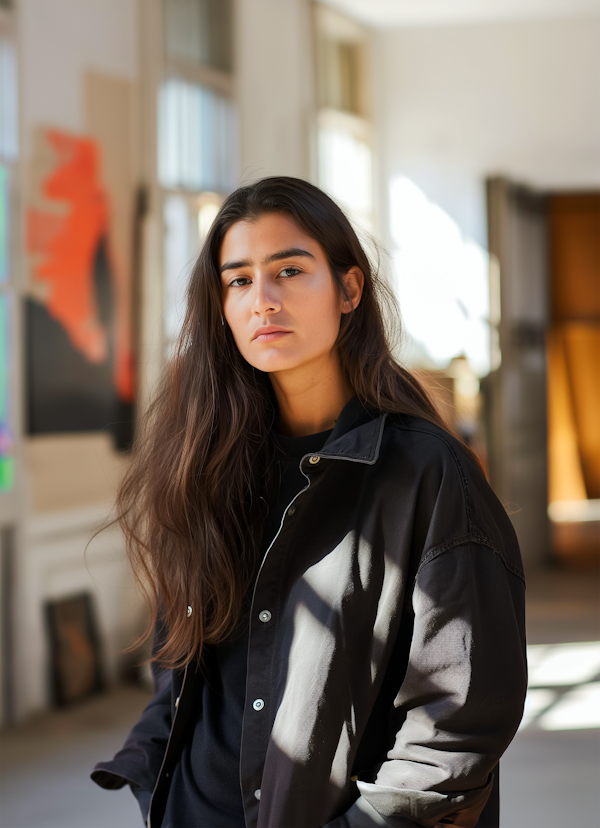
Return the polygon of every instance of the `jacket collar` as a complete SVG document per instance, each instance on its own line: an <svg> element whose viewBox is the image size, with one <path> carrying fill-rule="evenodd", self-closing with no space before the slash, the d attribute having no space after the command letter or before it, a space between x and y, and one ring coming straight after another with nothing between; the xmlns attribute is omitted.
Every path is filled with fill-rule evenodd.
<svg viewBox="0 0 600 828"><path fill-rule="evenodd" d="M331 434L319 454L322 458L337 459L342 459L369 464L374 464L378 459L385 421L387 414L373 413L364 407L360 401L355 395L346 405L340 414Z"/></svg>

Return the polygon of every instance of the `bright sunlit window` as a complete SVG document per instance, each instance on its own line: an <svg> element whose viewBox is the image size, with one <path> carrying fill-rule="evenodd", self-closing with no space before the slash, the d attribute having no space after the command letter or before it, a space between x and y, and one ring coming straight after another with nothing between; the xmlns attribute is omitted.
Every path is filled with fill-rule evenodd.
<svg viewBox="0 0 600 828"><path fill-rule="evenodd" d="M161 184L166 188L173 189L183 188L191 191L211 190L224 192L234 187L235 163L235 128L233 107L229 99L206 87L170 77L164 82L160 92L159 111L159 176Z"/></svg>
<svg viewBox="0 0 600 828"><path fill-rule="evenodd" d="M238 173L238 132L234 101L233 0L163 0L164 72L158 99L158 178L163 191L164 332L167 354L171 354L184 318L186 293L191 271L207 233L226 194L236 186Z"/></svg>
<svg viewBox="0 0 600 828"><path fill-rule="evenodd" d="M359 139L349 131L333 127L322 127L319 132L319 185L330 194L344 207L355 222L367 229L371 229L372 197L372 166L371 149L367 142Z"/></svg>
<svg viewBox="0 0 600 828"><path fill-rule="evenodd" d="M472 240L465 238L455 221L437 205L429 200L424 192L407 177L401 176L392 180L390 186L390 228L395 245L394 264L397 293L405 326L408 332L437 368L446 368L454 357L465 356L474 372L480 377L490 372L490 324L489 257L487 251Z"/></svg>
<svg viewBox="0 0 600 828"><path fill-rule="evenodd" d="M371 231L373 222L372 208L372 161L370 109L365 80L368 74L369 54L367 33L358 23L326 7L315 4L316 54L316 67L318 98L318 184L339 203L356 227Z"/></svg>
<svg viewBox="0 0 600 828"><path fill-rule="evenodd" d="M192 268L202 244L217 214L222 198L218 193L205 192L197 196L171 194L164 199L163 218L165 230L164 245L164 305L165 309L164 326L168 350L172 347L180 331L184 316L186 292Z"/></svg>

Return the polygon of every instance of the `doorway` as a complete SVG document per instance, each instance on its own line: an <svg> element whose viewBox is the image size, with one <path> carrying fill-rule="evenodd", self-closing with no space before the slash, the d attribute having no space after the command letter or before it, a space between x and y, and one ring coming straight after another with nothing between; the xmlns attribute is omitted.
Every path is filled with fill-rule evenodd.
<svg viewBox="0 0 600 828"><path fill-rule="evenodd" d="M600 193L542 193L499 177L487 181L488 227L491 264L500 274L500 314L496 332L501 354L500 366L483 383L491 483L511 514L527 569L552 562L570 566L599 566L600 542Z"/></svg>
<svg viewBox="0 0 600 828"><path fill-rule="evenodd" d="M552 194L548 200L550 267L550 308L547 340L548 470L548 493L552 551L561 562L576 565L597 563L600 546L600 193Z"/></svg>

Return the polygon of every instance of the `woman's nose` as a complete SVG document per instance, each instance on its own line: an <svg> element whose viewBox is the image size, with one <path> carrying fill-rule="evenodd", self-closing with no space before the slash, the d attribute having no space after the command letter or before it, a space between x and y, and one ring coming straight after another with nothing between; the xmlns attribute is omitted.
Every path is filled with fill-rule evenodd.
<svg viewBox="0 0 600 828"><path fill-rule="evenodd" d="M281 304L277 294L276 287L268 280L259 278L254 281L255 288L253 310L258 316L268 312L276 312L281 309Z"/></svg>

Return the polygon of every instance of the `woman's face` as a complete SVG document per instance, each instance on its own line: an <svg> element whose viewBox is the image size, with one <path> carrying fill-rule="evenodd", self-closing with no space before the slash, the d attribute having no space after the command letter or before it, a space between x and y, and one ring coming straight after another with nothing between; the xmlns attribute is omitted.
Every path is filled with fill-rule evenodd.
<svg viewBox="0 0 600 828"><path fill-rule="evenodd" d="M331 358L339 330L341 315L359 304L363 279L359 268L352 268L345 278L351 301L344 301L334 283L325 253L320 244L310 237L287 214L267 213L252 221L242 220L231 226L224 237L220 253L224 314L241 355L254 367L268 373L282 372Z"/></svg>

